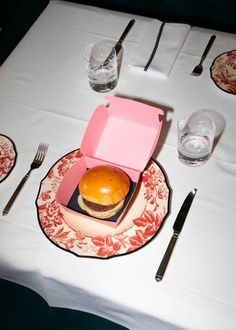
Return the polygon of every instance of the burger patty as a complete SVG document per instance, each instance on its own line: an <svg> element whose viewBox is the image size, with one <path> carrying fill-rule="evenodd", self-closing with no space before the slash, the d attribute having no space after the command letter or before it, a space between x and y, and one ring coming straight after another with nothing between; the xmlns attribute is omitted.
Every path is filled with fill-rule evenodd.
<svg viewBox="0 0 236 330"><path fill-rule="evenodd" d="M98 204L90 201L89 201L84 198L83 197L83 201L86 206L92 210L99 212L102 212L107 211L112 209L120 203L105 205Z"/></svg>

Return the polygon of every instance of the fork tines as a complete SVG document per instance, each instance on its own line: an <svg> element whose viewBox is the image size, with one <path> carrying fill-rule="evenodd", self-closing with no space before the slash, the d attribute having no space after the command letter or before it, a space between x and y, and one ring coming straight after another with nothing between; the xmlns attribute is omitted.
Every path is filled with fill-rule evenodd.
<svg viewBox="0 0 236 330"><path fill-rule="evenodd" d="M198 64L193 70L191 74L191 75L196 76L198 76L202 73L203 69L202 64Z"/></svg>
<svg viewBox="0 0 236 330"><path fill-rule="evenodd" d="M43 161L45 156L47 152L48 146L48 144L44 143L40 143L35 156L35 160L39 162L42 162Z"/></svg>

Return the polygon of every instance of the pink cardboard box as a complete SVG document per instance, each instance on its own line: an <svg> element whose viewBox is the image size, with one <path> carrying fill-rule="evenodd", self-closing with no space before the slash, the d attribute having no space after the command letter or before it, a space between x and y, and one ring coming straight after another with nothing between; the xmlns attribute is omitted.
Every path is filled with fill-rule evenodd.
<svg viewBox="0 0 236 330"><path fill-rule="evenodd" d="M56 199L60 206L66 220L72 221L76 221L78 215L90 220L97 223L97 222L111 226L117 226L120 222L123 214L135 190L140 176L152 155L157 143L162 125L159 116L164 114L162 110L133 100L110 96L105 97L109 102L108 106L103 104L97 107L88 124L82 142L80 150L83 156L67 171L60 185L56 195ZM125 205L118 215L111 219L101 220L82 213L81 210L71 207L72 203L77 204L77 200L71 203L73 194L79 193L77 188L81 178L87 169L97 166L103 164L108 164L116 166L120 168L127 173L131 180L131 189Z"/></svg>

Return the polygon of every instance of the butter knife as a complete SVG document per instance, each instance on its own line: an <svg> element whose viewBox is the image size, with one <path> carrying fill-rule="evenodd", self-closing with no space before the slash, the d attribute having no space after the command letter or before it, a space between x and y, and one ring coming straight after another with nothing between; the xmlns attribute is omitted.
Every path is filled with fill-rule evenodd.
<svg viewBox="0 0 236 330"><path fill-rule="evenodd" d="M116 54L118 54L122 46L122 43L130 30L134 24L135 23L135 19L131 19L133 20L130 20L124 31L117 42L114 48L115 48Z"/></svg>
<svg viewBox="0 0 236 330"><path fill-rule="evenodd" d="M155 276L156 281L161 281L163 277L174 248L175 244L182 229L186 218L190 208L193 200L197 191L197 189L193 189L187 196L184 201L173 226L173 230L174 232L172 236L168 246L162 260L158 269Z"/></svg>
<svg viewBox="0 0 236 330"><path fill-rule="evenodd" d="M122 47L122 44L125 38L130 30L134 24L135 23L135 19L131 19L133 20L130 20L124 31L117 42L114 47L114 48L117 56L120 51ZM109 61L110 57L112 53L112 50L110 53L104 61L103 64L103 66L106 66Z"/></svg>

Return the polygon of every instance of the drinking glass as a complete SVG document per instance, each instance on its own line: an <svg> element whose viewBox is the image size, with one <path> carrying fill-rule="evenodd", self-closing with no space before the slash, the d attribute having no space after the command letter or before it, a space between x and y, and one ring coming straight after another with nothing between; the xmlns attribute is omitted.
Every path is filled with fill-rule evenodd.
<svg viewBox="0 0 236 330"><path fill-rule="evenodd" d="M92 89L97 92L106 92L111 90L117 85L118 79L117 60L116 56L116 52L113 44L109 42L104 41L98 43L89 45L85 51L84 56L86 63L89 84Z"/></svg>
<svg viewBox="0 0 236 330"><path fill-rule="evenodd" d="M210 115L203 111L197 111L183 118L180 118L177 125L178 135L178 144L177 148L180 161L187 165L192 166L199 166L205 164L211 156L212 149L215 133L215 124L214 120Z"/></svg>

